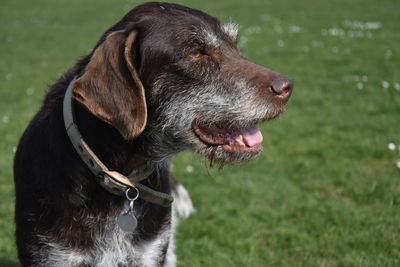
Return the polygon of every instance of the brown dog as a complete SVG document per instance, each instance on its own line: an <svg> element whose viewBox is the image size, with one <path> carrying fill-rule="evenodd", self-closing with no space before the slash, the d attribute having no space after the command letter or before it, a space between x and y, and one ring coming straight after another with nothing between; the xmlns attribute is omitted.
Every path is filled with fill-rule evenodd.
<svg viewBox="0 0 400 267"><path fill-rule="evenodd" d="M22 136L15 159L15 166L17 242L19 257L23 266L175 266L173 235L175 210L189 215L192 207L187 191L171 177L169 165L173 156L184 150L193 150L220 163L237 163L255 158L262 150L262 135L255 125L276 117L282 112L292 91L293 83L289 78L246 60L236 48L237 26L231 23L225 24L202 12L174 4L160 3L148 3L135 8L102 36L92 52L80 61L51 86L43 105ZM174 205L170 206L170 193L175 197Z"/></svg>

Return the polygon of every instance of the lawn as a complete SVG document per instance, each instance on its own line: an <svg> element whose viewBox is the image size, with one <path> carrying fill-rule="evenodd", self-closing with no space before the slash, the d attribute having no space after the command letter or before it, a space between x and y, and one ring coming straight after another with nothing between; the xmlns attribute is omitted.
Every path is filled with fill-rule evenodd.
<svg viewBox="0 0 400 267"><path fill-rule="evenodd" d="M222 170L208 167L208 162L190 153L181 154L175 159L174 172L190 192L198 213L181 223L177 235L177 252L180 266L400 266L400 2L396 0L332 0L328 1L316 0L293 1L285 0L234 0L228 1L195 0L178 2L210 13L226 21L235 21L241 25L241 38L239 44L244 55L254 61L295 78L295 89L286 112L280 119L261 126L265 136L263 156L253 162L239 166L227 166ZM139 2L120 0L109 1L103 0L38 0L34 1L2 0L0 13L0 266L18 266L14 241L12 160L19 137L40 105L47 88L81 56L89 51L103 32Z"/></svg>

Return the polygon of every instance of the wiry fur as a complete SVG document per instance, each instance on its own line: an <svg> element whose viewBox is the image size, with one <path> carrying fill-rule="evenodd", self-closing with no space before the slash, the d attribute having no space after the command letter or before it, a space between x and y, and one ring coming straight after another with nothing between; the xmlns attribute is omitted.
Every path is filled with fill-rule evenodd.
<svg viewBox="0 0 400 267"><path fill-rule="evenodd" d="M225 33L235 41L237 40L237 36L239 31L239 27L236 23L230 22L231 23L226 23L222 25L222 28Z"/></svg>
<svg viewBox="0 0 400 267"><path fill-rule="evenodd" d="M202 75L203 80L195 86L184 81L181 82L171 75L165 74L159 76L152 86L155 90L150 100L155 102L162 97L162 93L171 87L170 81L175 81L174 87L182 88L185 94L175 94L169 99L158 104L158 116L156 120L150 122L144 134L151 139L154 147L160 157L168 157L186 149L195 149L206 156L210 155L218 161L241 162L253 159L255 155L233 155L225 151L220 147L210 147L201 143L191 130L193 121L205 123L218 122L218 125L227 128L247 128L253 126L266 118L275 118L283 111L284 105L269 103L258 97L256 87L250 84L246 77L236 76L225 73L216 76L212 71L206 70ZM180 144L176 145L175 140L179 140ZM165 151L159 149L164 147ZM159 131L164 134L159 135Z"/></svg>
<svg viewBox="0 0 400 267"><path fill-rule="evenodd" d="M237 26L231 23L222 25L217 19L197 10L169 3L147 3L132 10L119 22L105 32L91 53L80 60L51 87L40 110L33 119L20 140L14 163L16 198L16 235L19 258L23 266L161 266L172 267L176 265L174 233L178 217L185 218L195 211L186 189L175 180L170 171L170 162L173 156L184 150L195 151L220 164L244 162L259 155L226 151L221 144L209 144L196 135L194 127L200 123L229 131L253 127L258 123L274 118L282 112L290 94L289 89L284 96L280 92L288 78L243 58L236 47ZM176 200L173 206L166 208L138 199L134 205L134 214L139 221L135 233L124 233L116 224L116 217L127 209L123 199L104 190L73 148L63 124L62 101L66 90L73 78L77 77L74 89L74 101L77 124L86 142L108 168L126 175L147 166L154 166L154 172L141 183L160 192L172 194Z"/></svg>
<svg viewBox="0 0 400 267"><path fill-rule="evenodd" d="M45 236L41 237L41 241L46 245L38 254L43 254L43 257L39 257L34 266L79 266L83 264L87 264L91 266L105 267L114 266L144 266L148 267L161 265L163 250L168 249L167 256L165 260L164 266L175 266L173 236L174 226L165 225L158 235L153 239L136 244L133 241L136 233L130 234L122 231L115 223L115 218L110 217L105 227L106 231L101 234L94 236L94 244L93 248L83 251L71 249L68 245L61 245L55 240L50 240ZM135 214L141 214L137 210ZM173 221L177 220L174 217Z"/></svg>
<svg viewBox="0 0 400 267"><path fill-rule="evenodd" d="M163 250L167 249L163 266L168 267L172 267L176 265L174 233L178 220L176 213L182 218L187 218L194 210L189 196L183 186L178 183L176 191L172 194L177 200L173 205L171 220L171 225L164 225L164 228L154 239L136 244L132 242L135 234L130 234L122 231L116 224L114 218L109 218L109 222L107 222L106 231L102 234L95 237L93 249L85 251L74 250L67 246L58 244L56 240L50 241L45 236L41 237L41 241L47 245L37 254L44 254L33 264L36 266L79 266L83 264L100 267L121 266L141 266L146 267L159 266L163 260L162 256ZM140 210L134 213L140 214Z"/></svg>

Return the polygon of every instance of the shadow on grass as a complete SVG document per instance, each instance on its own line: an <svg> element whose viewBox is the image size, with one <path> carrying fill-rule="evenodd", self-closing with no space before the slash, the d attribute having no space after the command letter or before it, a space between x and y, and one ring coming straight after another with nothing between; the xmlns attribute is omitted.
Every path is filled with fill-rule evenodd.
<svg viewBox="0 0 400 267"><path fill-rule="evenodd" d="M14 260L4 259L0 258L0 266L3 267L19 267L21 266L18 261Z"/></svg>

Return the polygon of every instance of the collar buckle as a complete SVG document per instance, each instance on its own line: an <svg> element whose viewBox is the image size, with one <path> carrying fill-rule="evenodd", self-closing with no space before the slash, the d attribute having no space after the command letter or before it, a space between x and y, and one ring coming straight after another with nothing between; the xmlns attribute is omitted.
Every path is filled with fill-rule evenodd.
<svg viewBox="0 0 400 267"><path fill-rule="evenodd" d="M126 191L131 187L135 187L127 177L115 171L104 171L101 176L102 176L102 179L100 179L100 183L105 189L111 193L116 194L114 195L124 196Z"/></svg>

